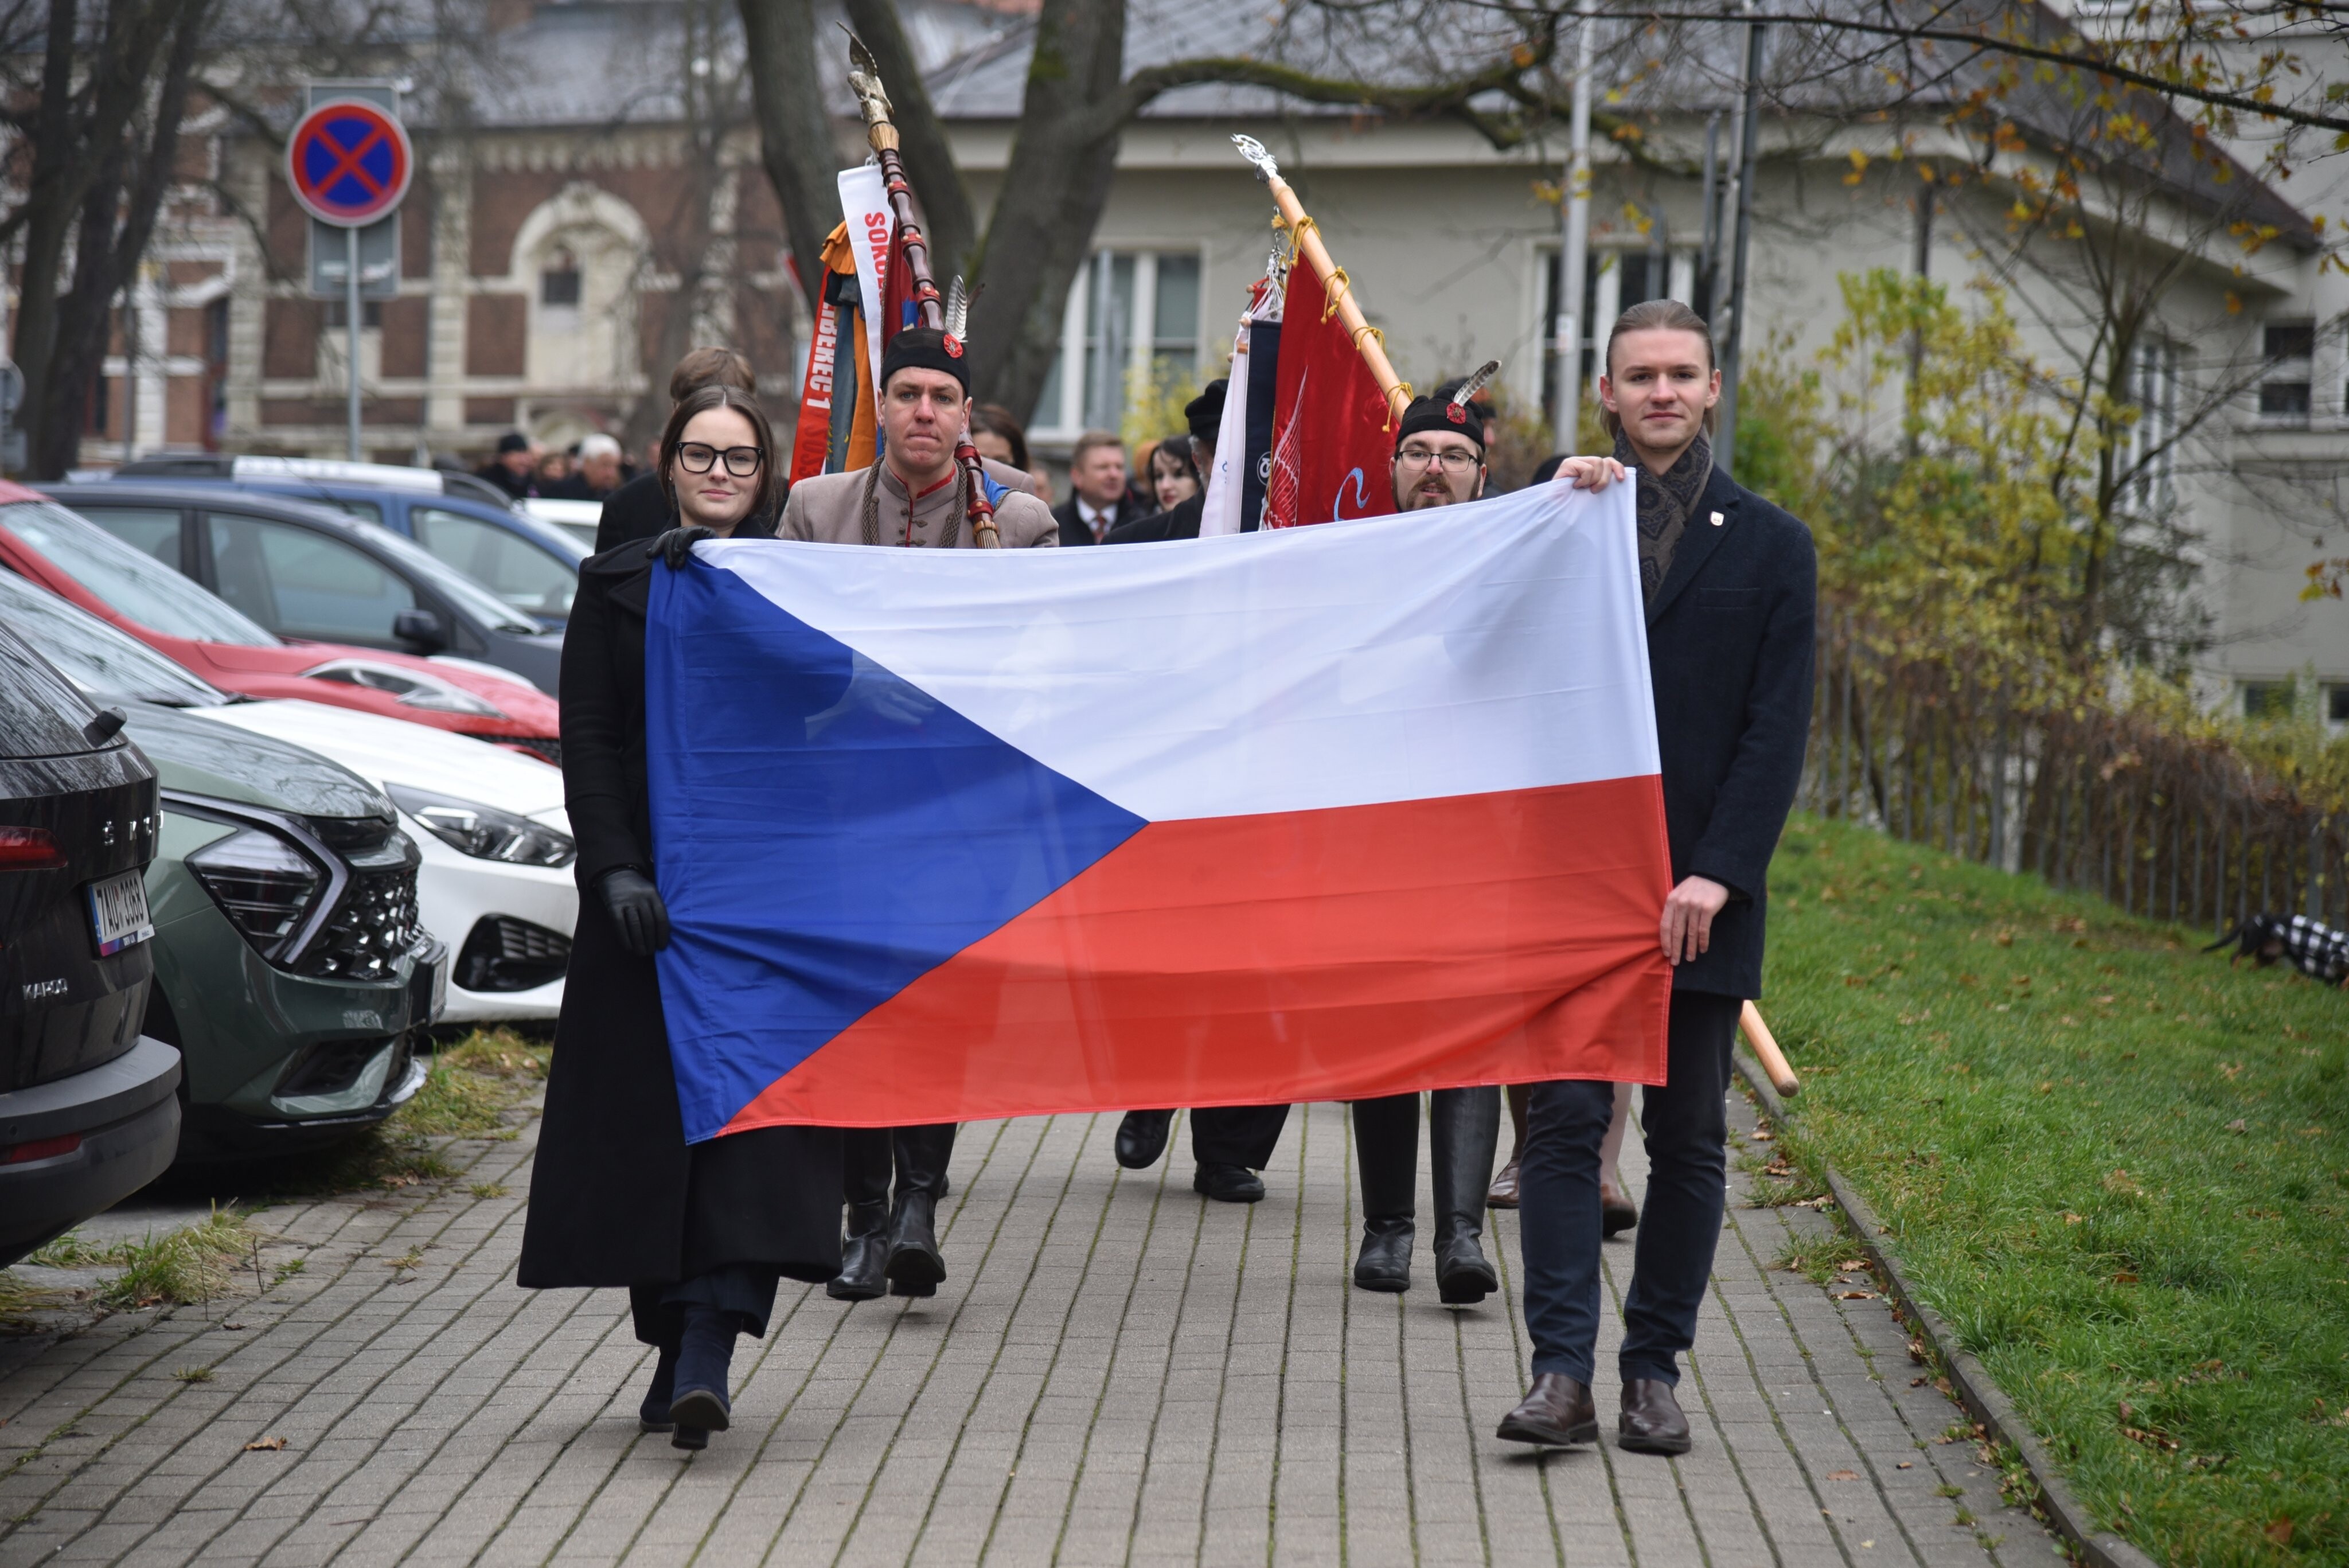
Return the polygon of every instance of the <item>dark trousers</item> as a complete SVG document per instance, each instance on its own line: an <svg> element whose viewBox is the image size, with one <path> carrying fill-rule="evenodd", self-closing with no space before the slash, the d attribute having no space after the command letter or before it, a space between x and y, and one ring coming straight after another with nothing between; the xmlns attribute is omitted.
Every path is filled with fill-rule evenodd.
<svg viewBox="0 0 2349 1568"><path fill-rule="evenodd" d="M1275 1106L1201 1107L1190 1111L1189 1123L1194 1158L1200 1164L1224 1164L1261 1170L1268 1165L1290 1109L1287 1104ZM1175 1112L1170 1109L1128 1111L1127 1117L1154 1120L1161 1137Z"/></svg>
<svg viewBox="0 0 2349 1568"><path fill-rule="evenodd" d="M893 1170L896 1193L926 1191L935 1199L942 1194L957 1124L931 1124L891 1128L849 1128L842 1131L843 1193L846 1203L885 1204L890 1201Z"/></svg>
<svg viewBox="0 0 2349 1568"><path fill-rule="evenodd" d="M673 1350L681 1337L685 1307L695 1304L737 1314L746 1334L763 1338L778 1290L779 1272L773 1265L738 1263L720 1266L695 1278L668 1284L636 1284L629 1287L633 1325L639 1343Z"/></svg>
<svg viewBox="0 0 2349 1568"><path fill-rule="evenodd" d="M1620 1376L1678 1382L1677 1355L1690 1348L1717 1245L1725 1202L1726 1088L1741 998L1676 990L1670 1004L1667 1085L1642 1088L1641 1125L1651 1169L1635 1245L1633 1278L1625 1301L1625 1335L1618 1356ZM1599 1149L1613 1110L1612 1084L1564 1080L1534 1085L1520 1171L1520 1210L1526 1317L1533 1345L1532 1370L1591 1382L1600 1306Z"/></svg>

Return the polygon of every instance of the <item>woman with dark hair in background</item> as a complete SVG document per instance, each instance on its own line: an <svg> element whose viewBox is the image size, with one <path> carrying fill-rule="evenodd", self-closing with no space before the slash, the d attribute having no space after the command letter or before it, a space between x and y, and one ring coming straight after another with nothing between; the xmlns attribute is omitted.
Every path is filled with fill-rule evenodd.
<svg viewBox="0 0 2349 1568"><path fill-rule="evenodd" d="M646 610L656 561L685 570L696 539L772 536L782 488L769 419L748 393L721 383L689 391L675 407L662 439L657 472L675 527L657 538L633 540L585 560L565 639L561 686L563 766L582 898L532 1185L518 1282L526 1288L627 1287L637 1338L658 1352L651 1385L639 1409L643 1430L674 1432L674 1446L695 1450L730 1424L730 1364L738 1334L763 1336L781 1276L820 1282L839 1270L842 1147L836 1128L769 1127L687 1145L653 955L669 941L668 912L655 882L646 734Z"/></svg>
<svg viewBox="0 0 2349 1568"><path fill-rule="evenodd" d="M973 444L983 459L1014 471L1024 480L1030 492L1051 505L1052 488L1047 476L1032 465L1022 424L1002 405L978 402L970 409L969 422ZM1009 483L1006 474L997 471L993 475L999 483Z"/></svg>
<svg viewBox="0 0 2349 1568"><path fill-rule="evenodd" d="M1199 493L1202 482L1191 456L1189 437L1186 433L1163 438L1150 450L1145 467L1157 513L1167 513Z"/></svg>

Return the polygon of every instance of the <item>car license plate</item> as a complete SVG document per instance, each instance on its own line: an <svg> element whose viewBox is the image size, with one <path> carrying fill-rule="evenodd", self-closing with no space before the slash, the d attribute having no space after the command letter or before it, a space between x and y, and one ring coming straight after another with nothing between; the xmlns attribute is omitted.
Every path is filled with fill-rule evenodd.
<svg viewBox="0 0 2349 1568"><path fill-rule="evenodd" d="M87 885L87 890L98 956L108 956L154 936L141 870L130 870Z"/></svg>

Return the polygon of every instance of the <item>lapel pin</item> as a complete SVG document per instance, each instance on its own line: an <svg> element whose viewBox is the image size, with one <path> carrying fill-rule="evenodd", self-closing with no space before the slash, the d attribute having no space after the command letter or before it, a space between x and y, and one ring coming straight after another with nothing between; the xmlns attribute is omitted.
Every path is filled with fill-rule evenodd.
<svg viewBox="0 0 2349 1568"><path fill-rule="evenodd" d="M1713 526L1719 527L1724 525L1724 516L1720 511L1713 511L1710 514L1710 520Z"/></svg>

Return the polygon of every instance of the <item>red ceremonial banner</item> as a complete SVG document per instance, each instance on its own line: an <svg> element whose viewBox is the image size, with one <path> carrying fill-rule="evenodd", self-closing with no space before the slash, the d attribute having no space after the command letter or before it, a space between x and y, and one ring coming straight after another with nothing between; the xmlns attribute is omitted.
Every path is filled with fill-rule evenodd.
<svg viewBox="0 0 2349 1568"><path fill-rule="evenodd" d="M1394 511L1392 488L1392 422L1389 405L1312 268L1299 262L1288 274L1277 372L1272 461L1262 526L1268 528L1384 514Z"/></svg>

